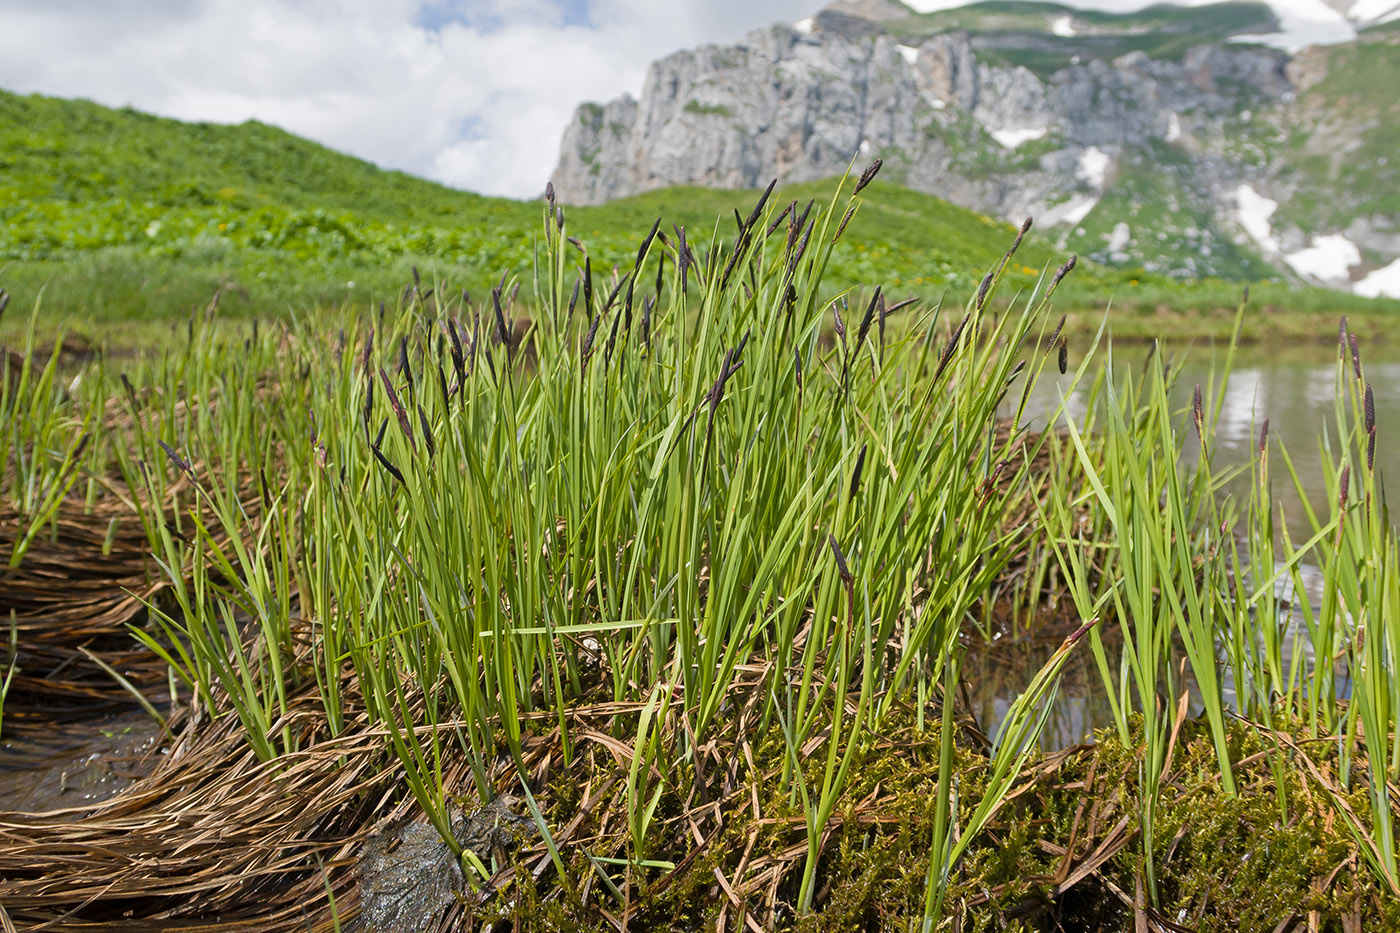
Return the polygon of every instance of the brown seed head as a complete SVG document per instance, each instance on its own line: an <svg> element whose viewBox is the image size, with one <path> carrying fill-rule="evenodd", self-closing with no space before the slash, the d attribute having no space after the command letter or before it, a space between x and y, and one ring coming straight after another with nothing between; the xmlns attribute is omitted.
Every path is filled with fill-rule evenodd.
<svg viewBox="0 0 1400 933"><path fill-rule="evenodd" d="M860 177L854 191L855 195L861 192L867 185L871 183L881 169L883 163L882 159L877 158L867 167Z"/></svg>

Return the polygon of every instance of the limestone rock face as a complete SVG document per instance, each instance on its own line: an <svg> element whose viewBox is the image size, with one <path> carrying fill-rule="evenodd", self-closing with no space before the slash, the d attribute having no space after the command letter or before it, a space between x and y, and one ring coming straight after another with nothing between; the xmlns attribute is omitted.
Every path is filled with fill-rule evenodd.
<svg viewBox="0 0 1400 933"><path fill-rule="evenodd" d="M1335 151L1338 138L1366 137L1386 113L1336 114L1325 94L1332 53L1308 48L1297 56L1262 46L1221 41L1189 43L1190 34L1147 52L1129 28L1110 34L1094 22L1078 22L1061 7L1045 7L1045 28L964 28L962 19L920 32L926 21L891 0L841 0L804 21L766 26L727 46L709 45L674 53L651 64L640 97L581 105L566 130L552 184L564 202L587 205L674 184L743 189L836 176L879 155L886 162L884 177L1013 223L1033 214L1042 229L1060 224L1066 244L1103 261L1133 263L1184 277L1211 273L1256 278L1265 273L1321 280L1288 258L1327 230L1352 238L1365 258L1330 284L1347 284L1395 255L1400 219L1365 206L1360 195L1329 193L1330 216L1302 216L1290 203L1324 182L1294 168L1313 150ZM1275 205L1263 229L1243 215ZM1380 159L1378 171L1400 190L1400 177Z"/></svg>

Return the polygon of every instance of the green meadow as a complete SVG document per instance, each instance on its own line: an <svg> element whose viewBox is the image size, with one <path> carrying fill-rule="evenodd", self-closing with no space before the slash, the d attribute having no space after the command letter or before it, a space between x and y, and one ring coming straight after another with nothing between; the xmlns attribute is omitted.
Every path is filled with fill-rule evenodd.
<svg viewBox="0 0 1400 933"><path fill-rule="evenodd" d="M538 202L478 196L370 165L262 124L190 124L84 102L0 93L0 280L24 307L43 296L46 323L61 320L104 339L115 322L153 339L164 327L207 305L216 291L225 317L284 316L295 310L395 303L412 269L480 297L508 271L526 275L539 254ZM853 229L852 243L834 252L825 282L832 292L881 284L890 296L931 301L975 287L1015 229L925 194L890 184L872 192ZM1106 307L1115 311L1115 333L1125 336L1226 336L1245 281L1175 282L1159 274L1085 264L1061 292L1071 331L1093 330ZM686 228L694 240L732 240L735 213L758 193L675 187L595 207L566 209L569 233L586 243L596 269L625 263L655 218ZM1256 282L1245 335L1315 336L1329 331L1337 314L1347 313L1360 333L1380 332L1400 302L1362 299L1332 291ZM1007 271L1007 293L1029 289L1064 251L1035 232ZM835 181L789 185L777 194L785 203L824 200Z"/></svg>

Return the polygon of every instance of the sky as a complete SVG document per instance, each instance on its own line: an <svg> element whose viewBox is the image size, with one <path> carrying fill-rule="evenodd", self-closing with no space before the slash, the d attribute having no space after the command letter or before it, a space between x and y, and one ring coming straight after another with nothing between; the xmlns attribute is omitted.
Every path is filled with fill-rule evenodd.
<svg viewBox="0 0 1400 933"><path fill-rule="evenodd" d="M93 0L0 0L0 89L77 97L188 120L234 122L255 118L382 165L481 193L519 197L538 196L556 161L564 125L579 102L639 93L648 62L672 51L709 42L732 42L749 30L774 21L793 21L814 13L824 0ZM1318 0L1274 0L1296 13L1298 35L1338 29L1338 15ZM1138 0L1089 0L1081 6L1127 10L1148 4ZM915 0L911 5L925 10L957 5L959 0Z"/></svg>

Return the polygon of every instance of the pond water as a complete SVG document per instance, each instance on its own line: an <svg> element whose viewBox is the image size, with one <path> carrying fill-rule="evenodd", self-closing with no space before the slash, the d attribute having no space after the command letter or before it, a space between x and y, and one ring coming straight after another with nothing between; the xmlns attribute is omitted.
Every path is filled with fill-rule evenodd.
<svg viewBox="0 0 1400 933"><path fill-rule="evenodd" d="M1296 544L1308 538L1303 496L1319 511L1327 509L1322 448L1324 431L1331 442L1333 460L1338 455L1335 404L1339 387L1337 342L1333 340L1312 343L1252 344L1240 347L1225 392L1215 437L1213 463L1217 471L1252 462L1257 455L1258 432L1264 418L1270 418L1272 493ZM1011 701L1059 645L1059 637L1024 642L973 647L964 670L975 716L989 735L994 734ZM1041 740L1046 748L1060 748L1085 739L1097 728L1111 725L1110 709L1093 656L1086 645L1066 663L1057 700ZM1382 479L1400 469L1400 343L1369 342L1359 345L1364 377L1373 388L1377 428L1375 470ZM1228 347L1208 343L1164 345L1159 352L1183 365L1173 398L1183 410L1189 407L1195 385L1210 386ZM1071 359L1070 376L1060 377L1052 364L1032 393L1027 412L1034 427L1043 427L1070 384L1076 359ZM1113 346L1115 370L1141 374L1149 346L1138 341ZM1084 416L1088 391L1087 383L1068 395L1067 409L1074 418ZM1303 488L1300 496L1278 455L1278 444L1286 445ZM1247 500L1251 480L1246 473L1226 486L1226 493ZM1199 448L1190 430L1182 455L1189 460L1199 455ZM1321 580L1315 568L1303 568L1305 584ZM1339 693L1346 695L1345 672L1339 672ZM1349 358L1342 378L1355 379ZM1319 592L1308 593L1315 606L1320 599Z"/></svg>

